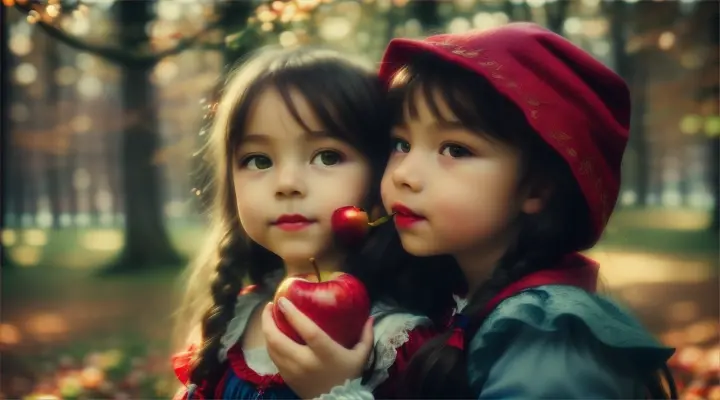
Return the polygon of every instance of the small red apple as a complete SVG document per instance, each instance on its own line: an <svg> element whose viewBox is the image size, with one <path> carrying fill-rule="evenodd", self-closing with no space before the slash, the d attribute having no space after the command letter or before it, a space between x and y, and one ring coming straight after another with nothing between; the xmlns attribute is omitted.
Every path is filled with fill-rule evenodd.
<svg viewBox="0 0 720 400"><path fill-rule="evenodd" d="M307 274L291 276L281 282L275 294L272 315L279 330L292 339L299 343L304 344L304 342L290 324L278 306L279 298L284 297L291 301L297 308L313 321L334 340L347 348L352 348L359 342L364 325L369 317L370 311L370 300L364 285L357 279L351 275L341 272Z"/></svg>
<svg viewBox="0 0 720 400"><path fill-rule="evenodd" d="M361 243L367 234L370 228L368 214L360 208L353 206L340 207L332 213L331 222L332 229L335 234L337 239L346 246L353 246Z"/></svg>
<svg viewBox="0 0 720 400"><path fill-rule="evenodd" d="M348 247L354 247L360 245L371 227L375 227L390 220L394 214L382 217L373 222L369 222L368 214L361 208L353 206L346 206L337 209L332 213L331 222L332 229L338 240L344 245Z"/></svg>

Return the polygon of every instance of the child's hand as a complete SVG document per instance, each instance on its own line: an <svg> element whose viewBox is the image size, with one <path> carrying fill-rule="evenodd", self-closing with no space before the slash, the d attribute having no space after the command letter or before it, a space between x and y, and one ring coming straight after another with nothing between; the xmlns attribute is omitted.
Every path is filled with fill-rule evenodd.
<svg viewBox="0 0 720 400"><path fill-rule="evenodd" d="M304 399L314 398L329 392L333 387L341 385L348 379L355 379L361 376L373 346L372 317L368 321L363 330L360 342L352 349L347 349L333 340L312 321L301 312L287 299L281 299L283 305L282 309L285 317L306 343L306 345L299 344L289 338L278 329L272 317L272 302L263 309L262 326L269 354L284 380L297 395Z"/></svg>

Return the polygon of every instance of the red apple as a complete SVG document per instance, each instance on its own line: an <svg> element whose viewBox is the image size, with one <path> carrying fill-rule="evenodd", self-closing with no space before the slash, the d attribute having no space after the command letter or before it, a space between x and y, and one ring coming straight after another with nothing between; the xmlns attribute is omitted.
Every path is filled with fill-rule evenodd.
<svg viewBox="0 0 720 400"><path fill-rule="evenodd" d="M364 325L369 317L370 309L370 300L364 285L357 279L351 275L340 272L329 273L321 272L319 277L315 274L307 274L292 276L287 278L281 282L275 294L272 315L279 330L298 343L304 344L304 342L290 324L278 306L279 298L284 297L291 301L298 309L313 321L334 340L347 348L352 348L359 342Z"/></svg>
<svg viewBox="0 0 720 400"><path fill-rule="evenodd" d="M363 240L368 232L370 227L368 215L365 211L360 208L353 206L340 207L332 213L331 222L332 229L338 240L343 244L347 246L355 246L360 244Z"/></svg>

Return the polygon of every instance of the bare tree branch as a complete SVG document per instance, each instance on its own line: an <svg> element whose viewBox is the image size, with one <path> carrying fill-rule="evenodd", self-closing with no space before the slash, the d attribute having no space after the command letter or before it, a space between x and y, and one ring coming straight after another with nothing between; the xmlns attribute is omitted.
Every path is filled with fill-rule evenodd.
<svg viewBox="0 0 720 400"><path fill-rule="evenodd" d="M200 31L193 35L184 38L179 41L177 45L169 49L153 53L146 53L138 51L129 51L121 48L89 43L75 36L71 35L56 27L41 20L36 24L49 36L69 46L78 50L90 53L113 63L124 66L140 66L153 65L166 57L178 54L196 45L204 35L220 25L220 19L218 18L208 24ZM26 15L35 9L28 3L15 2L15 8Z"/></svg>

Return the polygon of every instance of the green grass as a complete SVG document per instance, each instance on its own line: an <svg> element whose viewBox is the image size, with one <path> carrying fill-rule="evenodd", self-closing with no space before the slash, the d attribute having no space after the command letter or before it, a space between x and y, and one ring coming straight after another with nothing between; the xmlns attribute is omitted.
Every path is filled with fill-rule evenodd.
<svg viewBox="0 0 720 400"><path fill-rule="evenodd" d="M682 209L672 210L657 208L627 208L616 211L610 221L601 240L594 250L612 250L633 251L682 256L716 256L720 248L718 233L709 231L710 214L703 211Z"/></svg>
<svg viewBox="0 0 720 400"><path fill-rule="evenodd" d="M607 230L599 244L594 249L599 250L622 250L657 253L662 254L671 254L679 256L693 255L704 256L717 255L719 248L718 236L704 230L698 231L690 231L659 229L635 228L624 228L615 230L611 229Z"/></svg>
<svg viewBox="0 0 720 400"><path fill-rule="evenodd" d="M111 263L121 250L123 243L122 230L115 228L86 228L82 229L70 229L52 230L30 229L18 230L6 229L3 233L2 241L10 261L19 266L65 268L80 270L91 270ZM197 251L202 243L203 230L200 226L186 227L173 227L169 232L173 244L182 257L189 258Z"/></svg>

